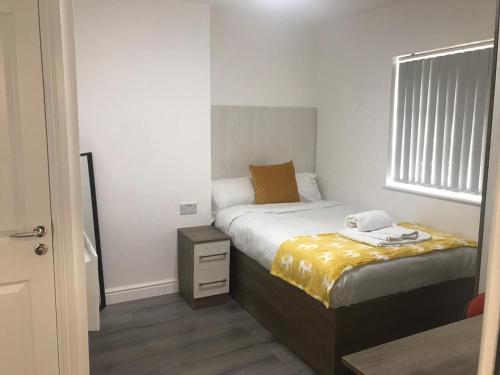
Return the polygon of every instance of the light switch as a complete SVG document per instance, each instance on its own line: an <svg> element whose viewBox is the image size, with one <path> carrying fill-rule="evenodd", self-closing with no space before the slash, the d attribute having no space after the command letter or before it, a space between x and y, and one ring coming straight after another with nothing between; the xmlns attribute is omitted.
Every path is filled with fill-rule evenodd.
<svg viewBox="0 0 500 375"><path fill-rule="evenodd" d="M180 203L179 206L180 215L187 215L196 214L197 212L197 202L188 202L184 203Z"/></svg>

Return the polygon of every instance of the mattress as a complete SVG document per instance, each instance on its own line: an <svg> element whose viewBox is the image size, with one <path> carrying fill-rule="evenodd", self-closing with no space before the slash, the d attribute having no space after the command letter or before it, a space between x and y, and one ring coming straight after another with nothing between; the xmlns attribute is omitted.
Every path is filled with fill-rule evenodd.
<svg viewBox="0 0 500 375"><path fill-rule="evenodd" d="M215 217L215 226L230 236L234 245L269 271L275 256L282 242L294 236L337 232L344 227L344 216L362 211L358 208L331 201L319 201L321 202L233 206L219 211ZM475 274L477 249L464 247L451 250L438 251L416 257L402 258L363 266L344 273L331 290L331 305L335 308L354 304L376 298L460 278L473 277Z"/></svg>

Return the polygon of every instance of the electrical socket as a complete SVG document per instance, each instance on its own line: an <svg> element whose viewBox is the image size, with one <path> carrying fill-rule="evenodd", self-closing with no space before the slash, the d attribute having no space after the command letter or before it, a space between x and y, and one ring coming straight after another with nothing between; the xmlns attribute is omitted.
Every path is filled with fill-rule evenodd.
<svg viewBox="0 0 500 375"><path fill-rule="evenodd" d="M197 212L197 202L186 202L184 203L180 203L179 205L179 209L180 215L189 215L196 214Z"/></svg>

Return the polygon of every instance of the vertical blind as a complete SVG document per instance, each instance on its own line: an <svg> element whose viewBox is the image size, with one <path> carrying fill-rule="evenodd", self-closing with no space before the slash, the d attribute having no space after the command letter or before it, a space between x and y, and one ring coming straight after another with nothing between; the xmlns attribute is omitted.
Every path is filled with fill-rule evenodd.
<svg viewBox="0 0 500 375"><path fill-rule="evenodd" d="M390 181L476 195L481 194L486 142L493 51L492 44L487 44L473 48L469 47L395 59L395 71L393 87L393 115L391 135L391 155L388 176Z"/></svg>

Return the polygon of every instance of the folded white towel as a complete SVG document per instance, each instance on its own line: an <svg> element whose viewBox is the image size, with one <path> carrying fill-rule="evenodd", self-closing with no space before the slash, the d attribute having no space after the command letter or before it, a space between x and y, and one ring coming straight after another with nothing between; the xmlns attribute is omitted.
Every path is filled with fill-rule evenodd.
<svg viewBox="0 0 500 375"><path fill-rule="evenodd" d="M398 242L406 240L417 240L419 237L419 231L405 228L397 225L392 226L368 232L364 232L367 236L389 242Z"/></svg>
<svg viewBox="0 0 500 375"><path fill-rule="evenodd" d="M343 236L352 240L377 247L398 246L426 241L432 238L430 234L420 231L416 231L394 225L390 227L380 229L375 231L367 232L361 232L356 229L345 229L339 232Z"/></svg>
<svg viewBox="0 0 500 375"><path fill-rule="evenodd" d="M356 214L350 215L345 218L345 224L346 228L356 229L361 232L371 231L392 226L393 222L392 218L386 212L382 210L373 210L371 211L367 211Z"/></svg>

